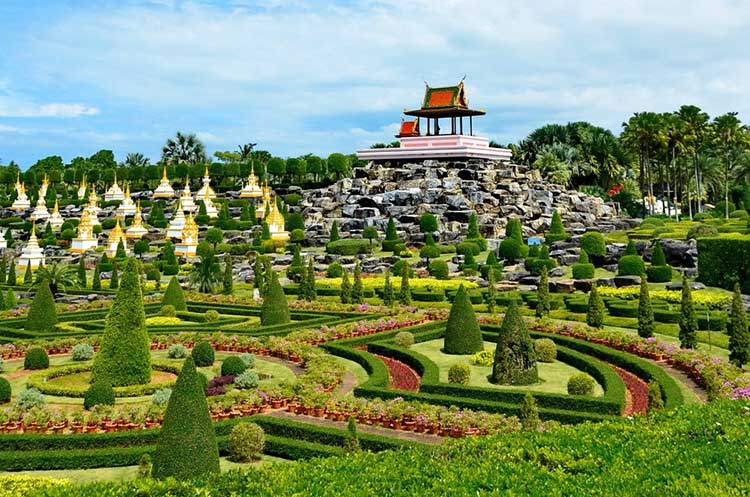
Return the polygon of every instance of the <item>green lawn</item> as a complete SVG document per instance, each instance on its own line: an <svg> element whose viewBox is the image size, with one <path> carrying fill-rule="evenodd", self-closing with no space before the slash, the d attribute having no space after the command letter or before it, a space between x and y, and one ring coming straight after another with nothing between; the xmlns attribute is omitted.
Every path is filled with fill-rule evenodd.
<svg viewBox="0 0 750 497"><path fill-rule="evenodd" d="M369 378L369 376L365 369L359 364L353 361L337 356L332 356L337 362L345 367L347 371L353 373L356 378L358 385L366 382Z"/></svg>
<svg viewBox="0 0 750 497"><path fill-rule="evenodd" d="M123 467L97 468L73 470L60 470L26 471L15 473L0 472L0 474L23 474L36 477L46 477L56 479L66 479L74 483L79 484L100 481L124 481L136 479L138 472L138 466L125 466ZM238 463L231 461L227 458L221 458L220 463L222 472L238 469L261 466L268 464L275 464L288 462L288 460L272 456L263 455L260 461L249 463Z"/></svg>
<svg viewBox="0 0 750 497"><path fill-rule="evenodd" d="M448 370L453 364L461 362L469 365L471 370L470 386L517 390L530 390L547 393L567 394L567 384L569 377L582 371L562 362L546 363L538 362L538 369L541 382L530 386L503 386L492 384L486 378L491 372L491 367L474 365L470 363L470 355L450 355L442 353L443 340L439 339L418 343L410 348L414 351L425 355L438 365L440 372L440 381L448 383ZM603 390L601 386L596 384L594 396L603 396ZM485 342L485 350L494 350L495 344L491 342Z"/></svg>

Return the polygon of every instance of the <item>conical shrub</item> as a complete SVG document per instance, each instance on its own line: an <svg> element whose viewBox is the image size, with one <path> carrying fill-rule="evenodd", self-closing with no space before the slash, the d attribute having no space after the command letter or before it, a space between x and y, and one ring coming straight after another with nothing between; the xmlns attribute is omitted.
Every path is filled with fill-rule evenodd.
<svg viewBox="0 0 750 497"><path fill-rule="evenodd" d="M114 387L149 383L151 376L150 340L145 325L145 315L137 262L133 259L128 259L124 265L120 287L109 313L106 318L104 332L101 342L100 351L96 354L92 371L92 382L102 381Z"/></svg>
<svg viewBox="0 0 750 497"><path fill-rule="evenodd" d="M170 280L162 299L162 307L166 305L171 305L178 311L183 311L187 310L186 300L182 289L176 276L173 276Z"/></svg>
<svg viewBox="0 0 750 497"><path fill-rule="evenodd" d="M205 395L192 357L186 358L169 401L153 459L152 477L159 479L173 477L177 479L185 479L208 473L216 473L220 472L218 446Z"/></svg>
<svg viewBox="0 0 750 497"><path fill-rule="evenodd" d="M286 297L280 284L276 273L272 271L271 278L268 290L263 302L261 310L261 325L266 326L281 324L285 324L290 322L290 315L287 302Z"/></svg>
<svg viewBox="0 0 750 497"><path fill-rule="evenodd" d="M26 330L46 333L54 331L58 321L56 312L54 299L47 280L42 280L37 287L35 296L28 313L25 326Z"/></svg>
<svg viewBox="0 0 750 497"><path fill-rule="evenodd" d="M446 327L444 342L444 352L448 354L473 354L483 350L483 339L475 315L471 302L465 288L461 284L453 302Z"/></svg>
<svg viewBox="0 0 750 497"><path fill-rule="evenodd" d="M490 381L497 384L526 385L538 382L538 376L536 356L534 346L515 300L511 300L510 304L505 315L498 338Z"/></svg>

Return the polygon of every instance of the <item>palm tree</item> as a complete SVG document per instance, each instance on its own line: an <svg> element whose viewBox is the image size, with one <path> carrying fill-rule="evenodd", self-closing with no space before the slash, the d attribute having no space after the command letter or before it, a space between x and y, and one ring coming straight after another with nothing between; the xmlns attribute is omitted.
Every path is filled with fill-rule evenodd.
<svg viewBox="0 0 750 497"><path fill-rule="evenodd" d="M683 123L684 127L684 140L686 152L692 157L694 178L697 198L696 211L701 213L701 198L702 184L700 172L698 165L698 158L702 150L706 144L706 136L708 129L709 116L698 107L690 105L684 105L677 111L677 115Z"/></svg>
<svg viewBox="0 0 750 497"><path fill-rule="evenodd" d="M37 285L44 281L48 281L51 292L55 295L58 291L65 292L67 288L78 287L77 271L77 267L70 265L63 266L54 262L53 264L41 267L37 270L34 284Z"/></svg>
<svg viewBox="0 0 750 497"><path fill-rule="evenodd" d="M177 164L198 164L208 162L204 144L198 138L194 133L184 134L181 132L177 132L175 137L167 139L166 143L162 150L162 162L172 165Z"/></svg>
<svg viewBox="0 0 750 497"><path fill-rule="evenodd" d="M125 160L123 164L126 167L132 168L137 167L144 167L149 165L150 161L147 157L141 153L128 153Z"/></svg>
<svg viewBox="0 0 750 497"><path fill-rule="evenodd" d="M238 150L240 157L240 162L245 162L249 160L257 143L249 143L243 144L238 146Z"/></svg>
<svg viewBox="0 0 750 497"><path fill-rule="evenodd" d="M713 141L716 147L723 166L723 177L725 212L725 218L729 219L729 190L730 174L746 152L743 147L747 142L747 134L745 128L737 117L737 112L731 112L714 118L712 127L713 135Z"/></svg>
<svg viewBox="0 0 750 497"><path fill-rule="evenodd" d="M212 293L222 283L220 266L213 253L200 255L200 262L194 266L188 277L188 283L191 288L195 288L202 293Z"/></svg>

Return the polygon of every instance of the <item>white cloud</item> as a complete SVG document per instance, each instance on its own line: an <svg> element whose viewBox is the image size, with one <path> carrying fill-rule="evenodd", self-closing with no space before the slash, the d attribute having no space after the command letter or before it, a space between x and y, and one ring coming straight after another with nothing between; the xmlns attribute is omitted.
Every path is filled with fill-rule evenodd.
<svg viewBox="0 0 750 497"><path fill-rule="evenodd" d="M27 118L37 118L50 117L71 118L85 116L90 116L99 114L98 108L76 103L72 104L68 103L50 103L38 105L11 97L4 97L0 95L0 117Z"/></svg>
<svg viewBox="0 0 750 497"><path fill-rule="evenodd" d="M11 126L0 124L0 132L9 133L19 132L19 128L12 126Z"/></svg>

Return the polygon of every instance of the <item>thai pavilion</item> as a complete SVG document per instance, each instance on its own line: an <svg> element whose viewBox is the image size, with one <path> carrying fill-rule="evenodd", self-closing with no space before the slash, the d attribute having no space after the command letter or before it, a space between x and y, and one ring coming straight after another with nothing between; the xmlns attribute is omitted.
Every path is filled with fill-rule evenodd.
<svg viewBox="0 0 750 497"><path fill-rule="evenodd" d="M485 115L485 110L470 109L463 80L457 86L435 87L426 86L424 96L420 108L413 110L405 110L403 114L416 119L402 120L399 132L396 136L399 140L399 147L361 150L357 151L358 159L380 162L437 159L481 159L503 161L509 161L511 157L510 149L490 147L488 138L474 136L474 117Z"/></svg>

